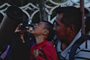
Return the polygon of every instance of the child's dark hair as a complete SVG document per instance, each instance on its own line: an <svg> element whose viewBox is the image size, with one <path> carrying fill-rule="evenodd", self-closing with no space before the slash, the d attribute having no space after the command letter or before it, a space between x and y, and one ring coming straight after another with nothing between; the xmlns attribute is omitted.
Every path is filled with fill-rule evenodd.
<svg viewBox="0 0 90 60"><path fill-rule="evenodd" d="M55 34L54 30L53 29L54 26L52 26L54 25L47 21L41 21L46 23L44 29L45 29L49 30L49 34L48 35L47 40L50 41L52 40Z"/></svg>

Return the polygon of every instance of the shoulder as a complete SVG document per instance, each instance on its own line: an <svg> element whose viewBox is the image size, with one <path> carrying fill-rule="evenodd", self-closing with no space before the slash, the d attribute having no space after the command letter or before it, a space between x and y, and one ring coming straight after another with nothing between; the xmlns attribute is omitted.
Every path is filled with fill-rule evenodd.
<svg viewBox="0 0 90 60"><path fill-rule="evenodd" d="M46 45L50 46L54 46L53 45L51 41L47 41L46 44Z"/></svg>
<svg viewBox="0 0 90 60"><path fill-rule="evenodd" d="M54 48L54 46L51 41L47 41L45 44L44 43L42 47L45 48Z"/></svg>
<svg viewBox="0 0 90 60"><path fill-rule="evenodd" d="M79 49L90 49L90 40L87 40L83 42L79 47Z"/></svg>
<svg viewBox="0 0 90 60"><path fill-rule="evenodd" d="M81 44L78 48L75 55L75 59L90 59L90 40L87 40Z"/></svg>

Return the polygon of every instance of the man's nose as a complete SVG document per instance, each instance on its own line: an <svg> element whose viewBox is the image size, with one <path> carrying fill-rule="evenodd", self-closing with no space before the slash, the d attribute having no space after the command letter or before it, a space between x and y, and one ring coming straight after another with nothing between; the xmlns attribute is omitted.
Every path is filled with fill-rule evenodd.
<svg viewBox="0 0 90 60"><path fill-rule="evenodd" d="M54 25L53 30L56 30L56 27Z"/></svg>

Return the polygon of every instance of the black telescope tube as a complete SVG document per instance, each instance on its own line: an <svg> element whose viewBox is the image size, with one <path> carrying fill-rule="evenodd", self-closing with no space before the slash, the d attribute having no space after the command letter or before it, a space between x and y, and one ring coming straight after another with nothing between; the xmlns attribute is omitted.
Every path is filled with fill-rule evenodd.
<svg viewBox="0 0 90 60"><path fill-rule="evenodd" d="M10 39L14 33L15 30L19 23L22 21L23 17L23 12L20 8L13 6L9 6L6 11L5 14L5 15L1 23L0 28L0 45L5 44L7 44L10 40Z"/></svg>

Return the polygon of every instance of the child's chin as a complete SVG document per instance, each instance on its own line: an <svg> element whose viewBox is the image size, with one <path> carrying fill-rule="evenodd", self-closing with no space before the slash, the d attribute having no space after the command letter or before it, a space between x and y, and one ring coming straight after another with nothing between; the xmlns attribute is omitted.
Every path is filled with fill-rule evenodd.
<svg viewBox="0 0 90 60"><path fill-rule="evenodd" d="M33 30L29 33L34 34L34 31Z"/></svg>

